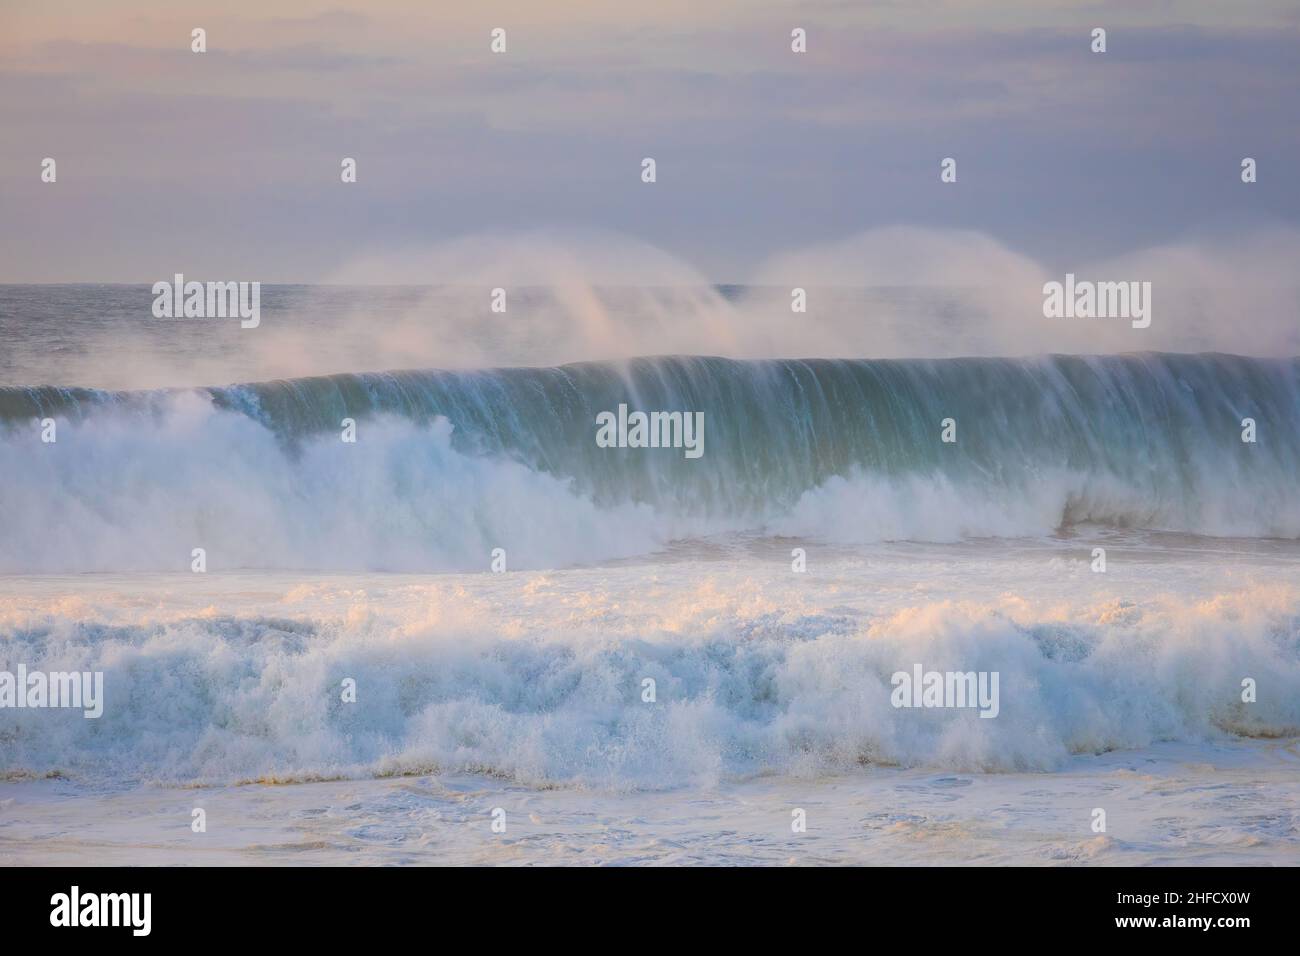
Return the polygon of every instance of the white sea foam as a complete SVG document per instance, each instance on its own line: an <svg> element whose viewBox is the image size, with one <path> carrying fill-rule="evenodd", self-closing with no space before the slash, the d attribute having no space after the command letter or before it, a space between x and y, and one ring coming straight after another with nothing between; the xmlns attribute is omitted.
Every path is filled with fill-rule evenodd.
<svg viewBox="0 0 1300 956"><path fill-rule="evenodd" d="M1226 568L1215 557L1191 567L1148 564L1111 577L1090 574L1084 561L1008 559L997 548L985 548L980 581L970 580L969 563L943 558L815 561L816 576L793 574L777 561L673 562L536 574L338 579L251 575L106 579L93 588L72 578L31 588L19 578L0 603L3 657L39 668L105 672L105 713L98 722L49 711L0 711L1 766L7 774L63 772L80 779L220 783L433 771L484 771L526 783L654 790L768 772L807 777L875 763L996 771L1057 769L1071 754L1148 746L1155 741L1300 734L1300 591L1259 567ZM992 721L966 709L899 710L890 705L890 674L918 663L937 670L1000 672L1002 710ZM1258 701L1242 703L1241 680L1257 681ZM342 702L341 681L356 680L358 703ZM656 703L641 700L645 678L656 681Z"/></svg>
<svg viewBox="0 0 1300 956"><path fill-rule="evenodd" d="M26 435L0 437L0 528L0 571L123 570L189 570L192 548L205 548L209 569L248 567L432 570L487 568L493 548L505 548L509 567L560 565L654 551L665 538L647 507L629 504L599 509L565 480L505 459L468 456L451 449L451 427L444 418L426 427L390 418L365 422L358 445L343 443L337 434L313 437L290 451L260 424L240 414L217 410L196 395L177 393L161 419L146 425L127 413L106 413L86 422L63 422L57 444L43 445Z"/></svg>

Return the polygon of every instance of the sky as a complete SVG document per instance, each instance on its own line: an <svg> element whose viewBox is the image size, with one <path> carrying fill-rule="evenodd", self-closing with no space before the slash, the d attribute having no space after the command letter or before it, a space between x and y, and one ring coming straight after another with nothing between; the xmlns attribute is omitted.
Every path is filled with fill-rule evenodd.
<svg viewBox="0 0 1300 956"><path fill-rule="evenodd" d="M166 0L0 0L0 282L153 281L179 271L210 277L312 282L358 276L357 262L403 261L414 250L480 236L573 230L614 234L659 251L713 282L745 282L799 250L897 226L977 234L1055 270L1181 242L1218 243L1300 228L1300 2L1055 2L678 0L514 2L424 0L209 2ZM1258 160L1259 182L1242 185L1239 164L1246 155ZM356 158L358 182L341 183L341 158ZM957 159L957 183L940 183L939 163ZM790 51L790 30L807 30L807 54ZM1089 50L1094 27L1107 29L1107 53ZM190 52L193 28L207 30L207 53ZM506 53L490 52L490 30L506 30ZM642 158L656 159L657 182L641 182ZM44 157L57 160L57 182L40 181Z"/></svg>

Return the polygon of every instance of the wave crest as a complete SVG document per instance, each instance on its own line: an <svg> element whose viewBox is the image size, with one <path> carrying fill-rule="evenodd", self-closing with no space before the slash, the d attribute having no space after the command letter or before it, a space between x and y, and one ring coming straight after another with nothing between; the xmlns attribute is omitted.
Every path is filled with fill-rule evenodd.
<svg viewBox="0 0 1300 956"><path fill-rule="evenodd" d="M739 530L857 541L1041 534L1081 522L1222 535L1300 538L1300 360L1148 354L1123 356L893 361L752 361L675 357L533 369L345 375L203 389L116 393L46 387L0 389L0 571L183 568L193 547L206 547L214 567L355 568L421 570L483 567L493 547L506 547L518 567L557 566L651 551L676 538ZM688 460L678 450L599 448L595 416L622 404L645 411L704 412L704 457ZM58 443L40 443L38 420L58 422ZM358 422L357 443L339 441L344 418ZM1256 421L1257 443L1240 440L1245 418ZM940 441L945 419L955 422L956 442Z"/></svg>

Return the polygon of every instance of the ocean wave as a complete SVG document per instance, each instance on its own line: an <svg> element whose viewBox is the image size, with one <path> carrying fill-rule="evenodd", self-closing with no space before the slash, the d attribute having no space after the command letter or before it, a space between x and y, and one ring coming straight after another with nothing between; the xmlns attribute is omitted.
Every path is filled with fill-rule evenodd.
<svg viewBox="0 0 1300 956"><path fill-rule="evenodd" d="M339 614L287 617L199 614L155 620L56 605L22 613L0 607L5 668L104 672L104 716L88 720L78 711L0 709L0 771L9 776L58 773L88 780L147 780L186 784L462 771L494 773L525 784L655 789L763 773L822 774L875 763L992 771L1049 770L1076 754L1146 746L1154 741L1300 734L1300 594L1290 585L1258 585L1190 602L1171 596L1036 607L1022 600L944 600L859 617L804 606L790 594L775 603L699 581L679 585L665 605L631 591L599 608L583 608L560 593L544 615L520 609L523 632L459 587L432 585L402 613L353 591ZM1000 673L1000 708L995 720L964 709L908 709L891 706L891 675L920 663L928 669ZM1258 682L1258 701L1242 703L1242 680ZM356 703L343 701L344 680L355 680ZM646 679L654 680L654 701L645 700Z"/></svg>
<svg viewBox="0 0 1300 956"><path fill-rule="evenodd" d="M0 572L188 568L192 548L204 547L213 568L250 567L430 570L483 567L499 546L515 567L551 567L647 553L674 539L740 530L855 541L1033 535L1081 522L1227 536L1300 538L1300 360L1206 355L1144 355L894 361L802 360L758 361L673 357L531 369L341 375L214 388L126 392L41 387L0 389ZM694 459L673 448L606 448L596 443L596 416L624 404L634 410L704 413L704 454ZM42 419L56 422L58 442L40 441ZM356 421L357 442L339 440L344 419ZM1254 419L1257 442L1240 440L1246 418ZM952 421L953 443L940 440L946 419Z"/></svg>

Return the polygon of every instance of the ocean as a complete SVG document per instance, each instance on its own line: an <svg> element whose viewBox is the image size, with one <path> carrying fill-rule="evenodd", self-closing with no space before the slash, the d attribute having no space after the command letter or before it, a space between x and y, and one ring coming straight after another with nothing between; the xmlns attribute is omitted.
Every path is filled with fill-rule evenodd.
<svg viewBox="0 0 1300 956"><path fill-rule="evenodd" d="M953 350L967 345L960 306L929 292L837 293L840 354L772 355L765 291L733 287L562 295L527 289L495 316L486 294L446 288L264 287L259 328L224 319L155 319L148 286L0 286L0 670L103 673L103 712L0 705L0 863L467 863L1300 864L1300 358L1176 353L876 356L871 329L925 327ZM698 459L675 447L601 447L598 415L633 410L703 415ZM898 674L997 674L997 714L964 705L897 706ZM699 350L657 353L696 331Z"/></svg>

